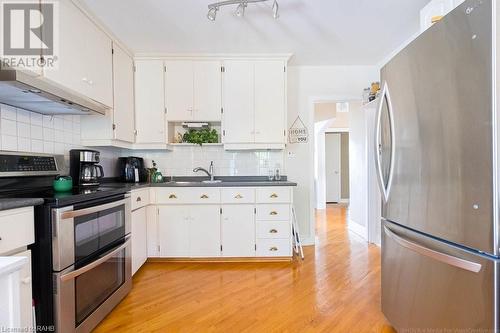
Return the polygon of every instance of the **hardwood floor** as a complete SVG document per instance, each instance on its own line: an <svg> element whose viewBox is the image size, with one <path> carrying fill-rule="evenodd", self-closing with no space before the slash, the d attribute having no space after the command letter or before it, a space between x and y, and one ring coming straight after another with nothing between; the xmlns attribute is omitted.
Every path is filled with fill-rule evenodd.
<svg viewBox="0 0 500 333"><path fill-rule="evenodd" d="M96 329L96 332L395 332L389 325L380 310L380 251L378 247L366 244L357 236L347 231L346 222L346 208L330 204L327 210L317 213L317 246L305 248L305 261L296 260L291 263L146 263L135 276L133 290Z"/></svg>

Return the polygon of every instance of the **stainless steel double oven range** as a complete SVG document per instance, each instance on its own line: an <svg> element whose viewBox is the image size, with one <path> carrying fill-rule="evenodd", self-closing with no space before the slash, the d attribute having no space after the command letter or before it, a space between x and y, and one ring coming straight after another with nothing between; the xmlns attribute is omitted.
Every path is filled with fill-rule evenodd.
<svg viewBox="0 0 500 333"><path fill-rule="evenodd" d="M54 327L57 332L90 332L123 298L131 289L130 199L126 194L124 189L96 187L92 188L77 188L65 193L55 193L51 187L51 181L58 172L58 157L46 155L16 155L0 152L0 189L9 188L0 192L1 197L35 197L44 199L44 205L35 208L35 244L31 247L33 262L33 295L36 313L36 324L40 327Z"/></svg>

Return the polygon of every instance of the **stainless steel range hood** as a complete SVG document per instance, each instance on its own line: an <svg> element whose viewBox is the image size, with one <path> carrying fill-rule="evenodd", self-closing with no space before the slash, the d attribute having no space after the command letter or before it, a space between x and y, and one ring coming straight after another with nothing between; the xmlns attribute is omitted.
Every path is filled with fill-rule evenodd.
<svg viewBox="0 0 500 333"><path fill-rule="evenodd" d="M27 73L19 70L3 69L0 72L0 103L42 114L49 115L81 115L98 114L105 115L110 108L87 97L63 87L47 79L40 75L36 76L31 73Z"/></svg>

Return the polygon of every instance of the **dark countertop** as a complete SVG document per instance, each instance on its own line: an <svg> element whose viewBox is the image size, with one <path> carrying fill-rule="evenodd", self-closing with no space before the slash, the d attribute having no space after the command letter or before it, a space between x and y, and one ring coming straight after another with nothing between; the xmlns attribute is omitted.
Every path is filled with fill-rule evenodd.
<svg viewBox="0 0 500 333"><path fill-rule="evenodd" d="M146 187L256 187L279 186L297 186L297 183L291 182L287 180L286 176L283 176L281 181L269 181L267 177L257 176L228 176L226 177L215 177L216 180L222 180L218 183L203 183L202 181L210 179L206 177L175 177L173 182L169 176L164 183L148 183L144 182L138 183L123 183L115 181L101 183L101 186L110 187L126 187L129 191Z"/></svg>
<svg viewBox="0 0 500 333"><path fill-rule="evenodd" d="M40 205L44 203L44 200L41 198L1 198L0 201L0 211L25 207L36 206Z"/></svg>

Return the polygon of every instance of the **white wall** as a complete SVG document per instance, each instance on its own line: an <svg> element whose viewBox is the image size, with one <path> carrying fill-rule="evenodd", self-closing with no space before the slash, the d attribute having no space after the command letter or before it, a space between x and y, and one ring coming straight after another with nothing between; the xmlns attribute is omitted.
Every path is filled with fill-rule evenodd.
<svg viewBox="0 0 500 333"><path fill-rule="evenodd" d="M314 115L314 102L325 100L361 100L363 89L369 86L371 82L379 80L379 69L374 66L289 66L288 71L288 126L290 127L295 119L299 115L308 128L309 140L308 144L287 144L287 151L292 155L285 158L286 169L289 178L299 184L295 191L294 202L301 234L306 244L314 244Z"/></svg>

